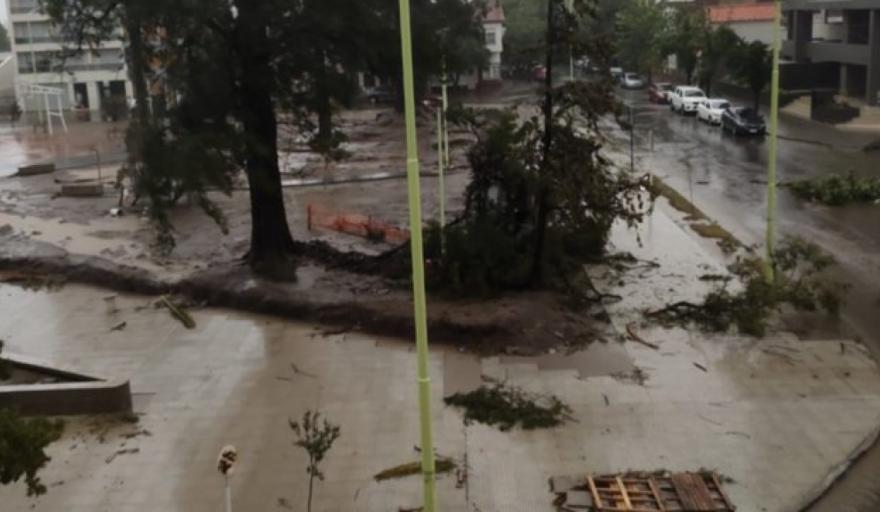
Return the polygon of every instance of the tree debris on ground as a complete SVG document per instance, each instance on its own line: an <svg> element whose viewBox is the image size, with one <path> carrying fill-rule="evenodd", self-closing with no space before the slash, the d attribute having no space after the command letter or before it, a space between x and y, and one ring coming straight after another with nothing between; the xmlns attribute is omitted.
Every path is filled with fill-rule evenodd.
<svg viewBox="0 0 880 512"><path fill-rule="evenodd" d="M572 419L572 409L554 395L537 395L528 393L518 388L500 382L490 387L485 385L468 393L457 393L444 399L445 404L465 409L465 422L475 421L497 427L503 431L507 431L519 424L525 430L554 427Z"/></svg>
<svg viewBox="0 0 880 512"><path fill-rule="evenodd" d="M189 329L193 329L196 327L196 323L192 317L183 307L176 304L166 295L164 295L159 298L159 304L168 309L170 314L184 325L185 328Z"/></svg>
<svg viewBox="0 0 880 512"><path fill-rule="evenodd" d="M635 332L635 322L630 322L632 323L627 324L626 328L628 339L642 344L646 346L655 350L659 350L659 345L646 341Z"/></svg>
<svg viewBox="0 0 880 512"><path fill-rule="evenodd" d="M743 290L736 292L730 291L726 281L706 296L702 303L682 301L671 304L661 309L646 312L645 316L669 324L686 325L692 323L709 332L723 332L735 325L742 334L760 337L764 336L770 316L785 307L790 307L800 311L812 312L821 309L832 315L837 315L840 305L839 294L843 286L827 279L823 274L834 262L833 258L825 253L816 245L799 238L786 238L776 251L773 263L775 278L771 284L763 274L760 260L740 259L730 270L743 282Z"/></svg>
<svg viewBox="0 0 880 512"><path fill-rule="evenodd" d="M46 487L39 478L38 473L51 459L45 452L47 446L61 437L65 424L60 421L52 421L42 418L27 419L19 416L16 412L0 408L0 469L0 485L5 485L24 479L28 496L39 496L46 492Z"/></svg>
<svg viewBox="0 0 880 512"><path fill-rule="evenodd" d="M5 283L19 286L25 290L36 291L46 290L51 292L59 290L68 282L64 276L56 274L40 274L27 272L7 270L0 270L0 283Z"/></svg>
<svg viewBox="0 0 880 512"><path fill-rule="evenodd" d="M136 454L140 452L140 448L130 448L128 449L122 449L118 450L109 456L105 459L105 463L110 464L118 455Z"/></svg>
<svg viewBox="0 0 880 512"><path fill-rule="evenodd" d="M393 467L382 471L374 475L374 480L379 481L401 478L418 474L422 471L420 462L413 462ZM435 461L435 472L438 474L448 473L453 471L458 467L452 459L441 457Z"/></svg>
<svg viewBox="0 0 880 512"><path fill-rule="evenodd" d="M856 177L852 171L848 175L842 176L837 174L818 178L801 180L787 183L786 186L797 196L803 200L822 203L831 206L840 206L851 203L861 203L880 202L880 177Z"/></svg>

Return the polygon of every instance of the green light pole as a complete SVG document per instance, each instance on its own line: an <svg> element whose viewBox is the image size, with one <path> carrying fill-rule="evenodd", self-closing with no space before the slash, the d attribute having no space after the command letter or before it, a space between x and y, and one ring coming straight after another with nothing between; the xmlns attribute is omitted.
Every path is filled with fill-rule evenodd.
<svg viewBox="0 0 880 512"><path fill-rule="evenodd" d="M765 277L771 284L774 280L774 256L776 239L777 181L777 150L779 87L779 68L781 37L781 4L779 0L774 1L774 36L772 54L772 65L770 119L768 169L767 221L766 232L766 255L764 265Z"/></svg>
<svg viewBox="0 0 880 512"><path fill-rule="evenodd" d="M408 193L410 220L410 236L417 352L418 394L421 430L421 466L424 482L424 512L435 512L435 468L430 397L430 379L428 369L428 338L426 316L426 303L422 233L421 195L416 124L410 13L409 0L399 0L406 131Z"/></svg>

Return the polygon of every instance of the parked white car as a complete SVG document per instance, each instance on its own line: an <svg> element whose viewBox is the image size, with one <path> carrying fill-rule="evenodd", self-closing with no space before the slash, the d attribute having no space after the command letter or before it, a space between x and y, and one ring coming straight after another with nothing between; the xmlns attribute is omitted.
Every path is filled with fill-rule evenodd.
<svg viewBox="0 0 880 512"><path fill-rule="evenodd" d="M674 111L681 113L681 114L696 113L698 106L707 99L706 95L700 88L692 86L679 86L674 89L670 95L670 108Z"/></svg>
<svg viewBox="0 0 880 512"><path fill-rule="evenodd" d="M621 80L621 84L623 88L628 89L640 89L645 86L645 82L643 78L639 74L630 72L625 72Z"/></svg>
<svg viewBox="0 0 880 512"><path fill-rule="evenodd" d="M711 124L720 125L722 116L725 110L727 110L731 105L728 100L717 98L713 98L704 101L698 105L697 112L697 120Z"/></svg>

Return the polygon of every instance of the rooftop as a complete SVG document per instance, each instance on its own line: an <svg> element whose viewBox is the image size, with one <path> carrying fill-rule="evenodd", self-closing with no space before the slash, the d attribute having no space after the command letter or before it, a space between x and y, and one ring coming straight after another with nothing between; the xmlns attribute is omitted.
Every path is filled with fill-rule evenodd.
<svg viewBox="0 0 880 512"><path fill-rule="evenodd" d="M488 6L487 7L482 21L487 22L504 23L505 19L504 11L502 6L500 2L496 0L492 5Z"/></svg>
<svg viewBox="0 0 880 512"><path fill-rule="evenodd" d="M708 8L709 18L712 23L749 22L772 21L774 17L774 4L742 4L722 5L712 6Z"/></svg>

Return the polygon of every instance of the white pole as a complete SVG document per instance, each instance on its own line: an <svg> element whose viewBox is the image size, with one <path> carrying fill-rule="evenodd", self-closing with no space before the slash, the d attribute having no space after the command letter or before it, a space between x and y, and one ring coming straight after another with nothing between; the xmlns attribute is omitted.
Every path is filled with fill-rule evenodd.
<svg viewBox="0 0 880 512"><path fill-rule="evenodd" d="M225 478L225 512L232 512L232 508L231 487L230 489L228 474Z"/></svg>
<svg viewBox="0 0 880 512"><path fill-rule="evenodd" d="M67 133L69 132L67 124L64 116L64 112L63 99L60 93L57 97L59 106L59 115L64 132Z"/></svg>
<svg viewBox="0 0 880 512"><path fill-rule="evenodd" d="M46 113L46 120L47 124L48 132L50 136L54 134L53 131L53 127L51 119L51 108L49 99L49 95L44 90L43 94Z"/></svg>

